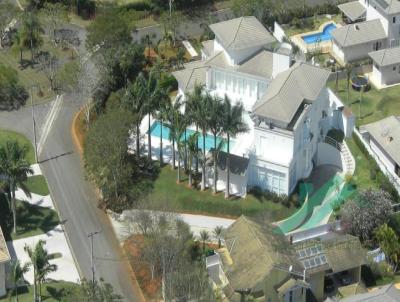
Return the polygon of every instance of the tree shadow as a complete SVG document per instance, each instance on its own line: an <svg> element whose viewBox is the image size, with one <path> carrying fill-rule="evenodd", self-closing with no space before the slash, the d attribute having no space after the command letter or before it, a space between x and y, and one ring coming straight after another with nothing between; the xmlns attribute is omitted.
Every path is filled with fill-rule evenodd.
<svg viewBox="0 0 400 302"><path fill-rule="evenodd" d="M46 289L49 295L48 299L53 299L57 301L61 301L61 299L65 297L66 293L66 292L65 288L59 288L59 289L52 286L46 286ZM44 300L47 298L43 299Z"/></svg>

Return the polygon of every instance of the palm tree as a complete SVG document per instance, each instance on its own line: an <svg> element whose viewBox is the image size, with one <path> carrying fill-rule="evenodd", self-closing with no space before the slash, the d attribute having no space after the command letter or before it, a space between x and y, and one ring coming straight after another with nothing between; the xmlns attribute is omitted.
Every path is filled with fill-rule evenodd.
<svg viewBox="0 0 400 302"><path fill-rule="evenodd" d="M198 134L199 133L195 133L191 135L190 135L187 141L187 149L189 154L188 159L188 165L189 183L188 185L191 189L193 182L192 178L192 173L193 159L196 159L199 155L199 149L197 148Z"/></svg>
<svg viewBox="0 0 400 302"><path fill-rule="evenodd" d="M172 152L173 170L175 167L175 142L177 146L177 150L178 160L177 183L180 183L181 156L182 152L183 144L181 140L187 126L187 121L184 115L181 111L182 104L179 97L177 98L168 115L169 121L170 135L170 139L173 143Z"/></svg>
<svg viewBox="0 0 400 302"><path fill-rule="evenodd" d="M214 236L218 239L218 248L221 248L221 239L223 231L224 230L222 226L216 226L213 231Z"/></svg>
<svg viewBox="0 0 400 302"><path fill-rule="evenodd" d="M213 189L213 193L216 195L217 191L218 169L217 168L218 155L224 144L225 143L221 139L220 144L217 145L217 137L222 133L223 127L221 117L223 114L222 100L218 97L213 97L210 103L209 113L207 117L207 121L208 127L213 135L214 140L213 161L214 166Z"/></svg>
<svg viewBox="0 0 400 302"><path fill-rule="evenodd" d="M396 272L398 264L400 253L400 246L399 239L394 230L385 223L378 228L375 232L375 237L379 244L379 245L386 256L388 261L390 262L393 267L394 272Z"/></svg>
<svg viewBox="0 0 400 302"><path fill-rule="evenodd" d="M39 240L33 249L27 245L25 245L24 249L27 253L31 261L34 271L34 301L41 300L41 285L44 280L48 274L57 270L57 266L54 264L50 264L51 256L48 252L43 246L47 243L43 240ZM37 284L39 287L39 295L37 292Z"/></svg>
<svg viewBox="0 0 400 302"><path fill-rule="evenodd" d="M198 115L199 110L198 107L200 102L203 97L205 87L203 86L205 85L197 85L197 83L194 87L193 91L186 96L187 102L186 100L187 113L185 113L185 114L190 121L190 124L195 124L196 128L196 133L198 133L199 124L198 122L201 117L202 119L202 117ZM197 174L198 172L198 160L196 160L195 164L196 164L195 170ZM197 147L198 149L198 145L197 143Z"/></svg>
<svg viewBox="0 0 400 302"><path fill-rule="evenodd" d="M33 175L33 171L30 167L30 165L26 159L27 152L28 150L27 146L20 146L17 140L14 141L7 141L5 145L0 147L0 173L5 179L8 186L9 192L11 196L10 205L12 210L13 216L13 232L16 233L17 231L17 214L15 193L18 187L22 189L27 196L30 197L30 193L25 183L29 175Z"/></svg>
<svg viewBox="0 0 400 302"><path fill-rule="evenodd" d="M203 230L200 232L200 236L202 243L203 253L205 253L206 246L206 242L209 240L210 236L207 230Z"/></svg>
<svg viewBox="0 0 400 302"><path fill-rule="evenodd" d="M240 103L232 106L231 101L227 95L225 95L223 105L223 115L222 119L223 127L223 131L227 137L227 149L226 166L226 183L225 198L230 198L229 186L230 188L230 139L235 137L237 134L242 133L248 131L248 127L243 121L242 116L244 109L243 104Z"/></svg>
<svg viewBox="0 0 400 302"><path fill-rule="evenodd" d="M163 164L163 134L164 122L168 120L168 115L171 105L171 100L169 96L165 91L160 89L158 109L156 116L160 124L160 147L159 152L160 166L164 165Z"/></svg>
<svg viewBox="0 0 400 302"><path fill-rule="evenodd" d="M126 90L124 97L123 96L122 101L126 108L130 110L135 116L135 122L134 120L136 131L136 156L139 157L140 155L140 126L143 119L146 113L147 109L145 97L144 84L145 80L144 76L141 72L137 78L135 82L131 83Z"/></svg>
<svg viewBox="0 0 400 302"><path fill-rule="evenodd" d="M183 47L179 47L176 55L177 65L178 68L180 68L184 66L185 60L185 49Z"/></svg>
<svg viewBox="0 0 400 302"><path fill-rule="evenodd" d="M22 16L23 20L22 21L21 32L22 38L25 42L23 43L30 49L31 55L31 61L33 64L34 58L34 50L41 46L43 42L41 35L44 31L39 20L38 13L36 9L30 10L25 10Z"/></svg>
<svg viewBox="0 0 400 302"><path fill-rule="evenodd" d="M345 66L346 75L347 87L347 103L349 103L350 93L350 84L351 76L354 66L353 64L349 63L348 62Z"/></svg>
<svg viewBox="0 0 400 302"><path fill-rule="evenodd" d="M20 261L17 259L11 263L11 280L13 284L15 296L17 302L19 301L18 296L18 283L24 280L24 274L28 272L30 264L26 262L22 267Z"/></svg>
<svg viewBox="0 0 400 302"><path fill-rule="evenodd" d="M20 31L17 31L13 36L13 50L18 51L20 55L20 64L22 67L23 57L24 43L22 35Z"/></svg>

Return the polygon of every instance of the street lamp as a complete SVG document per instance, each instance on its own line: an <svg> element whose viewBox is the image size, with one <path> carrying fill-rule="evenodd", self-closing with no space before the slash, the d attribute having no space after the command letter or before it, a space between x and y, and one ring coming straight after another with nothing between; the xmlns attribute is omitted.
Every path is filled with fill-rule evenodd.
<svg viewBox="0 0 400 302"><path fill-rule="evenodd" d="M34 138L34 149L35 159L35 163L38 163L38 156L37 145L36 128L35 115L34 111L33 94L33 88L37 88L37 84L30 86L31 102L32 122L33 126Z"/></svg>
<svg viewBox="0 0 400 302"><path fill-rule="evenodd" d="M92 279L92 284L94 287L95 278L95 274L94 259L94 255L93 240L94 236L100 233L100 231L94 231L96 232L91 232L88 234L88 238L90 238L91 246L91 261Z"/></svg>

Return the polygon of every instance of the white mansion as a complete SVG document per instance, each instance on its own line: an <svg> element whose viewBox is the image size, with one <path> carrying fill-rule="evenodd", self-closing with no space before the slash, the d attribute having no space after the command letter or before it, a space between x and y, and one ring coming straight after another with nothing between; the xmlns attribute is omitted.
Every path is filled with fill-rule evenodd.
<svg viewBox="0 0 400 302"><path fill-rule="evenodd" d="M326 86L330 72L307 63L293 62L290 51L279 46L274 38L255 17L243 17L210 25L216 39L203 42L202 60L186 64L184 69L173 73L179 84L179 95L189 92L196 84L205 85L207 90L222 97L226 94L235 102L243 102L245 111L243 118L248 124L250 131L236 138L230 153L234 154L231 161L232 165L238 164L241 169L230 168L233 174L231 188L233 194L244 196L249 188L255 186L281 194L290 194L300 179L308 177L316 164L333 162L333 157L325 152L319 152L319 146L329 129L333 127L342 129L347 134L351 133L353 121L340 102ZM219 190L224 188L224 167L220 167Z"/></svg>

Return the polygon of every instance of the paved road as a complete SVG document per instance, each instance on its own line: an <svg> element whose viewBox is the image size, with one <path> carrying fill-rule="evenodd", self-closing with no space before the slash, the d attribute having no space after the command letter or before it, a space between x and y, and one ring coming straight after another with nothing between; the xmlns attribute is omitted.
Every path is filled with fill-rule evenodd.
<svg viewBox="0 0 400 302"><path fill-rule="evenodd" d="M97 208L97 200L94 189L90 183L85 180L81 159L74 147L70 132L72 119L80 104L75 102L71 96L64 96L62 105L44 144L40 158L42 171L48 181L51 193L60 214L60 218L64 224L73 253L78 263L82 276L91 279L90 244L86 234L95 231L102 231L95 238L94 242L96 277L102 277L108 282L112 283L116 291L123 295L127 301L140 301L137 297L129 277L128 263L122 254L118 242L105 213ZM14 112L0 112L0 128L7 128L24 134L33 142L33 133L31 121L31 109L27 107ZM39 131L43 131L43 127L46 123L46 118L53 107L53 102L36 106L35 110L37 118L37 127Z"/></svg>

